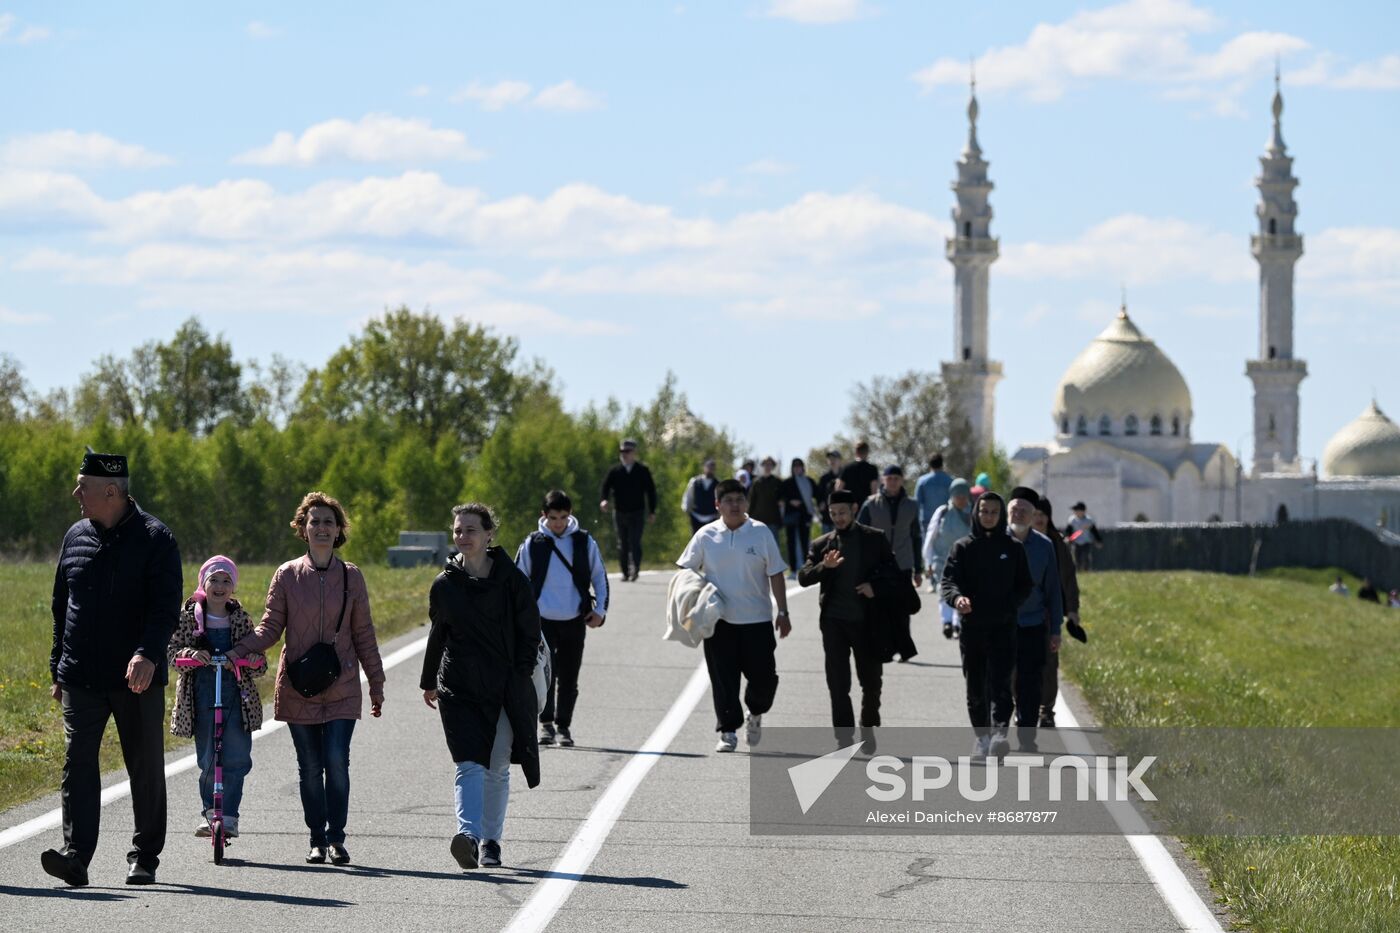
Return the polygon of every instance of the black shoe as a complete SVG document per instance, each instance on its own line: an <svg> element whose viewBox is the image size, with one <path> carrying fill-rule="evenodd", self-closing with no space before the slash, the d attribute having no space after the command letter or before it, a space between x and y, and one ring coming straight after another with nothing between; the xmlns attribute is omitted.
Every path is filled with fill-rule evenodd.
<svg viewBox="0 0 1400 933"><path fill-rule="evenodd" d="M309 864L324 864L327 859L326 847L313 845L309 849L307 856L305 858L305 862Z"/></svg>
<svg viewBox="0 0 1400 933"><path fill-rule="evenodd" d="M139 863L131 863L129 869L125 882L127 885L150 885L156 883L156 878L154 869L150 869L140 865Z"/></svg>
<svg viewBox="0 0 1400 933"><path fill-rule="evenodd" d="M561 747L573 747L575 743L568 727L559 726L557 732L557 744Z"/></svg>
<svg viewBox="0 0 1400 933"><path fill-rule="evenodd" d="M501 865L501 846L499 841L495 840L487 840L481 845L480 852L480 864L484 867Z"/></svg>
<svg viewBox="0 0 1400 933"><path fill-rule="evenodd" d="M1041 713L1038 724L1038 728L1056 728L1055 716L1053 711Z"/></svg>
<svg viewBox="0 0 1400 933"><path fill-rule="evenodd" d="M944 623L942 629L943 634L945 638L951 640L953 636L954 629L951 623Z"/></svg>
<svg viewBox="0 0 1400 933"><path fill-rule="evenodd" d="M462 869L467 870L477 868L479 863L478 856L478 842L474 837L459 832L453 837L450 848L451 854Z"/></svg>
<svg viewBox="0 0 1400 933"><path fill-rule="evenodd" d="M538 743L541 746L555 745L557 734L554 724L551 722L541 723L541 732Z"/></svg>
<svg viewBox="0 0 1400 933"><path fill-rule="evenodd" d="M87 869L77 856L51 849L44 851L41 855L41 866L46 873L63 881L70 886L76 887L87 886L89 882Z"/></svg>
<svg viewBox="0 0 1400 933"><path fill-rule="evenodd" d="M331 844L328 848L328 853L331 863L335 865L344 865L349 864L351 860L348 851L343 844Z"/></svg>

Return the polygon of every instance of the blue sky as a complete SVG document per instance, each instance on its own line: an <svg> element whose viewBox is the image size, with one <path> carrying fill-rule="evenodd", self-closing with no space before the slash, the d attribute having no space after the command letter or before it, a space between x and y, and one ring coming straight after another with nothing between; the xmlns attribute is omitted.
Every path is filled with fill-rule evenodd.
<svg viewBox="0 0 1400 933"><path fill-rule="evenodd" d="M842 428L850 385L876 374L936 367L952 353L952 276L943 254L955 164L966 136L967 61L977 59L981 141L996 187L992 199L1002 258L991 268L992 353L1007 369L997 397L997 438L1010 448L1051 436L1050 401L1064 367L1110 321L1125 283L1131 314L1183 370L1195 398L1194 438L1249 450L1251 396L1243 362L1256 354L1257 270L1248 249L1276 55L1284 68L1284 135L1295 161L1305 255L1298 265L1296 346L1312 373L1302 387L1302 455L1312 458L1371 398L1400 415L1400 189L1392 177L1400 133L1400 23L1394 4L1004 3L993 17L946 4L845 0L745 0L679 3L353 4L63 6L0 3L0 341L38 388L73 385L102 351L122 354L196 314L247 360L279 352L316 366L376 312L401 304L495 326L556 369L571 407L609 397L642 402L673 368L699 414L732 429L758 453L801 454Z"/></svg>

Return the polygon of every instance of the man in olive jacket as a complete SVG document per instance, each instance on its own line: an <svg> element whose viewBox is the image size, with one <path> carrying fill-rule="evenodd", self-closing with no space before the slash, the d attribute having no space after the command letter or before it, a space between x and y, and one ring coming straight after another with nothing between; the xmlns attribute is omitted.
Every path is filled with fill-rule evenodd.
<svg viewBox="0 0 1400 933"><path fill-rule="evenodd" d="M109 717L115 720L130 781L135 824L132 849L128 852L127 884L153 884L167 828L163 728L167 646L182 607L182 569L177 544L171 532L158 519L142 511L129 495L129 473L125 456L89 453L83 460L73 493L83 517L66 532L56 572L52 597L53 637L50 663L53 698L62 703L66 742L62 782L63 850L46 850L41 857L42 868L74 887L88 884L88 867L97 846L101 788L98 752Z"/></svg>
<svg viewBox="0 0 1400 933"><path fill-rule="evenodd" d="M1032 590L1033 584L1024 545L1007 534L1007 511L1003 499L995 493L986 492L978 500L971 534L955 543L945 563L941 584L942 600L962 615L962 636L959 642L966 687L969 718L977 737L974 754L1000 756L1009 751L1008 729L1013 709L1012 676L1015 664L1018 609Z"/></svg>
<svg viewBox="0 0 1400 933"><path fill-rule="evenodd" d="M828 508L835 530L811 542L805 564L798 570L798 581L804 587L819 584L820 628L825 659L825 673L831 701L833 726L841 743L852 740L856 721L850 696L851 684L850 656L854 655L857 678L862 692L860 723L863 729L879 726L885 640L880 629L884 621L878 617L885 602L876 598L881 580L898 581L898 569L886 535L877 529L857 523L854 516L860 501L854 492L837 489L828 498Z"/></svg>

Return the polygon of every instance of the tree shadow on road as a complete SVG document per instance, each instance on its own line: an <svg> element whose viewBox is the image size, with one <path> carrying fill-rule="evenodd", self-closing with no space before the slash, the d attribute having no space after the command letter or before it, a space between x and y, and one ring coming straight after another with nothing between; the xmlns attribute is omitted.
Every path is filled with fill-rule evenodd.
<svg viewBox="0 0 1400 933"><path fill-rule="evenodd" d="M163 892L182 893L244 901L267 903L298 907L349 907L356 906L355 902L334 898L326 898L230 889L230 888L183 884L162 884L149 890L153 893ZM251 867L255 863L242 863ZM277 866L256 866L272 868Z"/></svg>
<svg viewBox="0 0 1400 933"><path fill-rule="evenodd" d="M0 896L45 897L102 902L110 902L134 899L135 895L108 891L69 887L35 888L0 885Z"/></svg>
<svg viewBox="0 0 1400 933"><path fill-rule="evenodd" d="M502 885L520 885L550 879L569 880L586 884L603 884L666 890L679 890L689 888L686 884L663 878L644 876L611 876L599 874L580 874L556 872L550 870L506 867L498 869L484 867L471 871L446 872L391 868L359 864L328 869L320 866L280 865L243 862L244 866L294 872L315 872L338 871L342 873L371 879L390 878L412 878L432 880L471 880Z"/></svg>

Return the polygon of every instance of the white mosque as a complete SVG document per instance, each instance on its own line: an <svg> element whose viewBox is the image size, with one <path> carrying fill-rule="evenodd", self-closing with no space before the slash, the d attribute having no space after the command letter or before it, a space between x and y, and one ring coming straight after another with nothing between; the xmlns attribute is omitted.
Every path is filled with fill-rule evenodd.
<svg viewBox="0 0 1400 933"><path fill-rule="evenodd" d="M1247 471L1224 444L1192 440L1193 402L1185 379L1165 353L1133 323L1125 307L1070 365L1054 393L1051 412L1057 435L1049 442L1021 447L1011 458L1016 481L1040 489L1065 511L1069 503L1083 499L1104 527L1127 522L1267 521L1329 517L1348 518L1367 526L1400 530L1400 429L1374 402L1361 416L1338 431L1309 470L1299 456L1299 385L1307 374L1306 363L1293 354L1293 269L1303 252L1303 238L1296 230L1295 179L1281 132L1282 97L1275 80L1272 133L1257 180L1259 233L1251 237L1251 252L1260 265L1260 317L1258 358L1246 361L1245 372L1254 388L1254 460ZM990 181L975 130L978 114L975 87L968 109L970 129L955 183L954 236L946 241L946 256L955 267L955 361L943 363L942 372L981 450L994 438L995 387L1003 365L988 358L988 269L998 256L998 240L990 235Z"/></svg>

